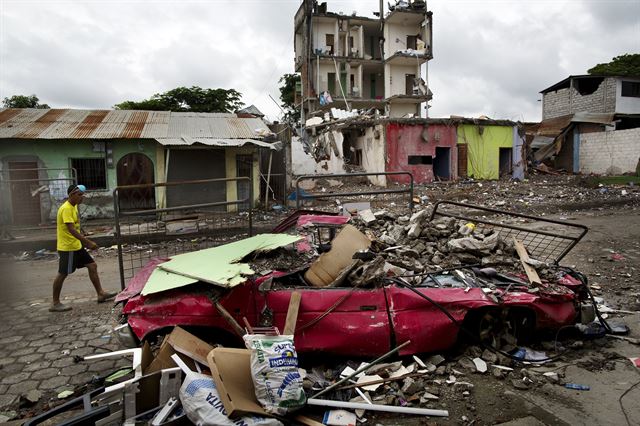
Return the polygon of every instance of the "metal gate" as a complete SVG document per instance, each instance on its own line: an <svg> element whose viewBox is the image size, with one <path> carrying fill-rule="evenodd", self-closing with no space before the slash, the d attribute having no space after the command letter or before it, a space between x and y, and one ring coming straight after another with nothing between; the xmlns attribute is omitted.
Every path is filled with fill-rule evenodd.
<svg viewBox="0 0 640 426"><path fill-rule="evenodd" d="M54 221L58 206L62 203L67 196L67 189L69 185L77 183L76 172L74 168L45 168L31 167L36 162L12 162L9 168L0 173L0 224L3 236L11 235L10 228L38 225L42 223ZM57 174L59 177L49 177Z"/></svg>
<svg viewBox="0 0 640 426"><path fill-rule="evenodd" d="M150 184L142 185L120 186L113 190L116 236L121 287L125 289L125 281L133 275L153 258L167 258L173 255L208 248L252 236L253 232L252 214L253 196L251 181L246 177L236 177ZM229 185L248 182L248 196L229 201L212 201L218 196L210 192L205 193L200 203L151 209L131 210L123 209L123 200L120 193L148 189L155 191L156 199L164 200L168 188L178 191L187 191L191 188L214 184Z"/></svg>
<svg viewBox="0 0 640 426"><path fill-rule="evenodd" d="M372 206L383 207L393 202L400 207L406 205L409 210L413 210L414 181L413 176L410 172L371 172L367 173L334 174L318 175L309 175L299 176L295 181L295 192L291 195L295 200L297 210L302 204L306 206L323 207L323 200L329 200L324 202L324 207L335 208L337 202L344 204L348 202L369 202ZM370 189L370 184L361 182L362 178L366 178L370 176L396 176L405 175L409 177L410 185L397 185L395 189ZM330 182L335 180L341 184L334 189L323 187L312 190L304 190L302 183L306 181L321 181ZM346 190L339 190L344 186Z"/></svg>

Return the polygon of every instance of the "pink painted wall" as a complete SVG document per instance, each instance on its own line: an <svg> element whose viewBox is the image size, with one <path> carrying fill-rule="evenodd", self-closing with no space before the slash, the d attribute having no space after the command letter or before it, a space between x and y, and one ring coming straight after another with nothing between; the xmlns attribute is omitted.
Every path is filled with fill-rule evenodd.
<svg viewBox="0 0 640 426"><path fill-rule="evenodd" d="M390 123L386 125L386 150L387 154L386 165L386 171L408 171L412 173L416 184L432 182L434 178L433 165L424 164L416 165L408 164L409 156L431 156L435 162L436 147L449 147L449 173L452 180L457 178L457 148L456 127L443 124L431 124L427 125L428 143L422 137L422 133L425 126L421 124L412 124ZM409 183L408 177L402 176L391 176L389 180L400 183Z"/></svg>

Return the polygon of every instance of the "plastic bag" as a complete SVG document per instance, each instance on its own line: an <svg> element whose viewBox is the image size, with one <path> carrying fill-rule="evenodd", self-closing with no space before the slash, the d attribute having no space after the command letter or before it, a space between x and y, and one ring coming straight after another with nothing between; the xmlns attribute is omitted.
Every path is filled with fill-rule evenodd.
<svg viewBox="0 0 640 426"><path fill-rule="evenodd" d="M195 425L204 426L282 426L282 423L276 419L250 416L234 419L230 419L227 414L222 401L216 389L215 383L211 377L206 375L192 372L187 374L179 392L180 399L184 410L187 416Z"/></svg>
<svg viewBox="0 0 640 426"><path fill-rule="evenodd" d="M257 399L268 413L283 415L305 406L306 398L302 385L302 379L298 370L298 360L293 341L293 336L289 335L277 336L253 335L244 335L246 347L251 350L251 372Z"/></svg>

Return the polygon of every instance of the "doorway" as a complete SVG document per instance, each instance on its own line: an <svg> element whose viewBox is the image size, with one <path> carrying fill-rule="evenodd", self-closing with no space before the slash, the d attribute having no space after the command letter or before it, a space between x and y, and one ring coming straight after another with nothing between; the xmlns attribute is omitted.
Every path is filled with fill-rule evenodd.
<svg viewBox="0 0 640 426"><path fill-rule="evenodd" d="M12 216L14 225L38 225L41 221L40 196L38 192L33 197L31 191L39 187L38 162L15 161L17 162L8 162L9 176L11 192Z"/></svg>
<svg viewBox="0 0 640 426"><path fill-rule="evenodd" d="M237 177L250 177L249 181L244 180L240 181L237 181L237 200L249 199L249 201L239 204L239 210L246 211L250 209L251 203L250 197L251 195L251 186L253 182L253 154L242 154L236 156L236 173Z"/></svg>
<svg viewBox="0 0 640 426"><path fill-rule="evenodd" d="M510 176L512 173L512 148L499 148L499 176L501 177L506 176Z"/></svg>
<svg viewBox="0 0 640 426"><path fill-rule="evenodd" d="M130 153L121 158L118 162L117 167L117 186L150 184L154 184L154 168L153 163L146 155L139 153ZM118 191L119 199L119 206L121 210L151 209L155 208L155 195L154 188L139 188L135 189L126 189Z"/></svg>
<svg viewBox="0 0 640 426"><path fill-rule="evenodd" d="M451 180L450 159L450 147L436 147L435 152L435 157L433 163L433 172L435 180Z"/></svg>
<svg viewBox="0 0 640 426"><path fill-rule="evenodd" d="M464 178L468 177L467 158L467 146L468 145L464 144L457 145L458 155L458 178Z"/></svg>
<svg viewBox="0 0 640 426"><path fill-rule="evenodd" d="M410 96L414 94L413 91L414 84L415 78L415 74L405 74L405 94Z"/></svg>

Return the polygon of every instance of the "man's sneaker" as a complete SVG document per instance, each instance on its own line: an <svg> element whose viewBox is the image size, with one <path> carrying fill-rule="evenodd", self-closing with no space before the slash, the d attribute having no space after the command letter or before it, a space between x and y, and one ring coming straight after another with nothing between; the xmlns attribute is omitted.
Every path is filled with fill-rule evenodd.
<svg viewBox="0 0 640 426"><path fill-rule="evenodd" d="M72 310L72 307L61 303L56 303L58 304L52 304L49 309L50 312L64 312Z"/></svg>
<svg viewBox="0 0 640 426"><path fill-rule="evenodd" d="M108 301L114 299L117 294L117 293L113 292L115 293L106 293L102 296L99 296L97 300L97 303L103 303Z"/></svg>

